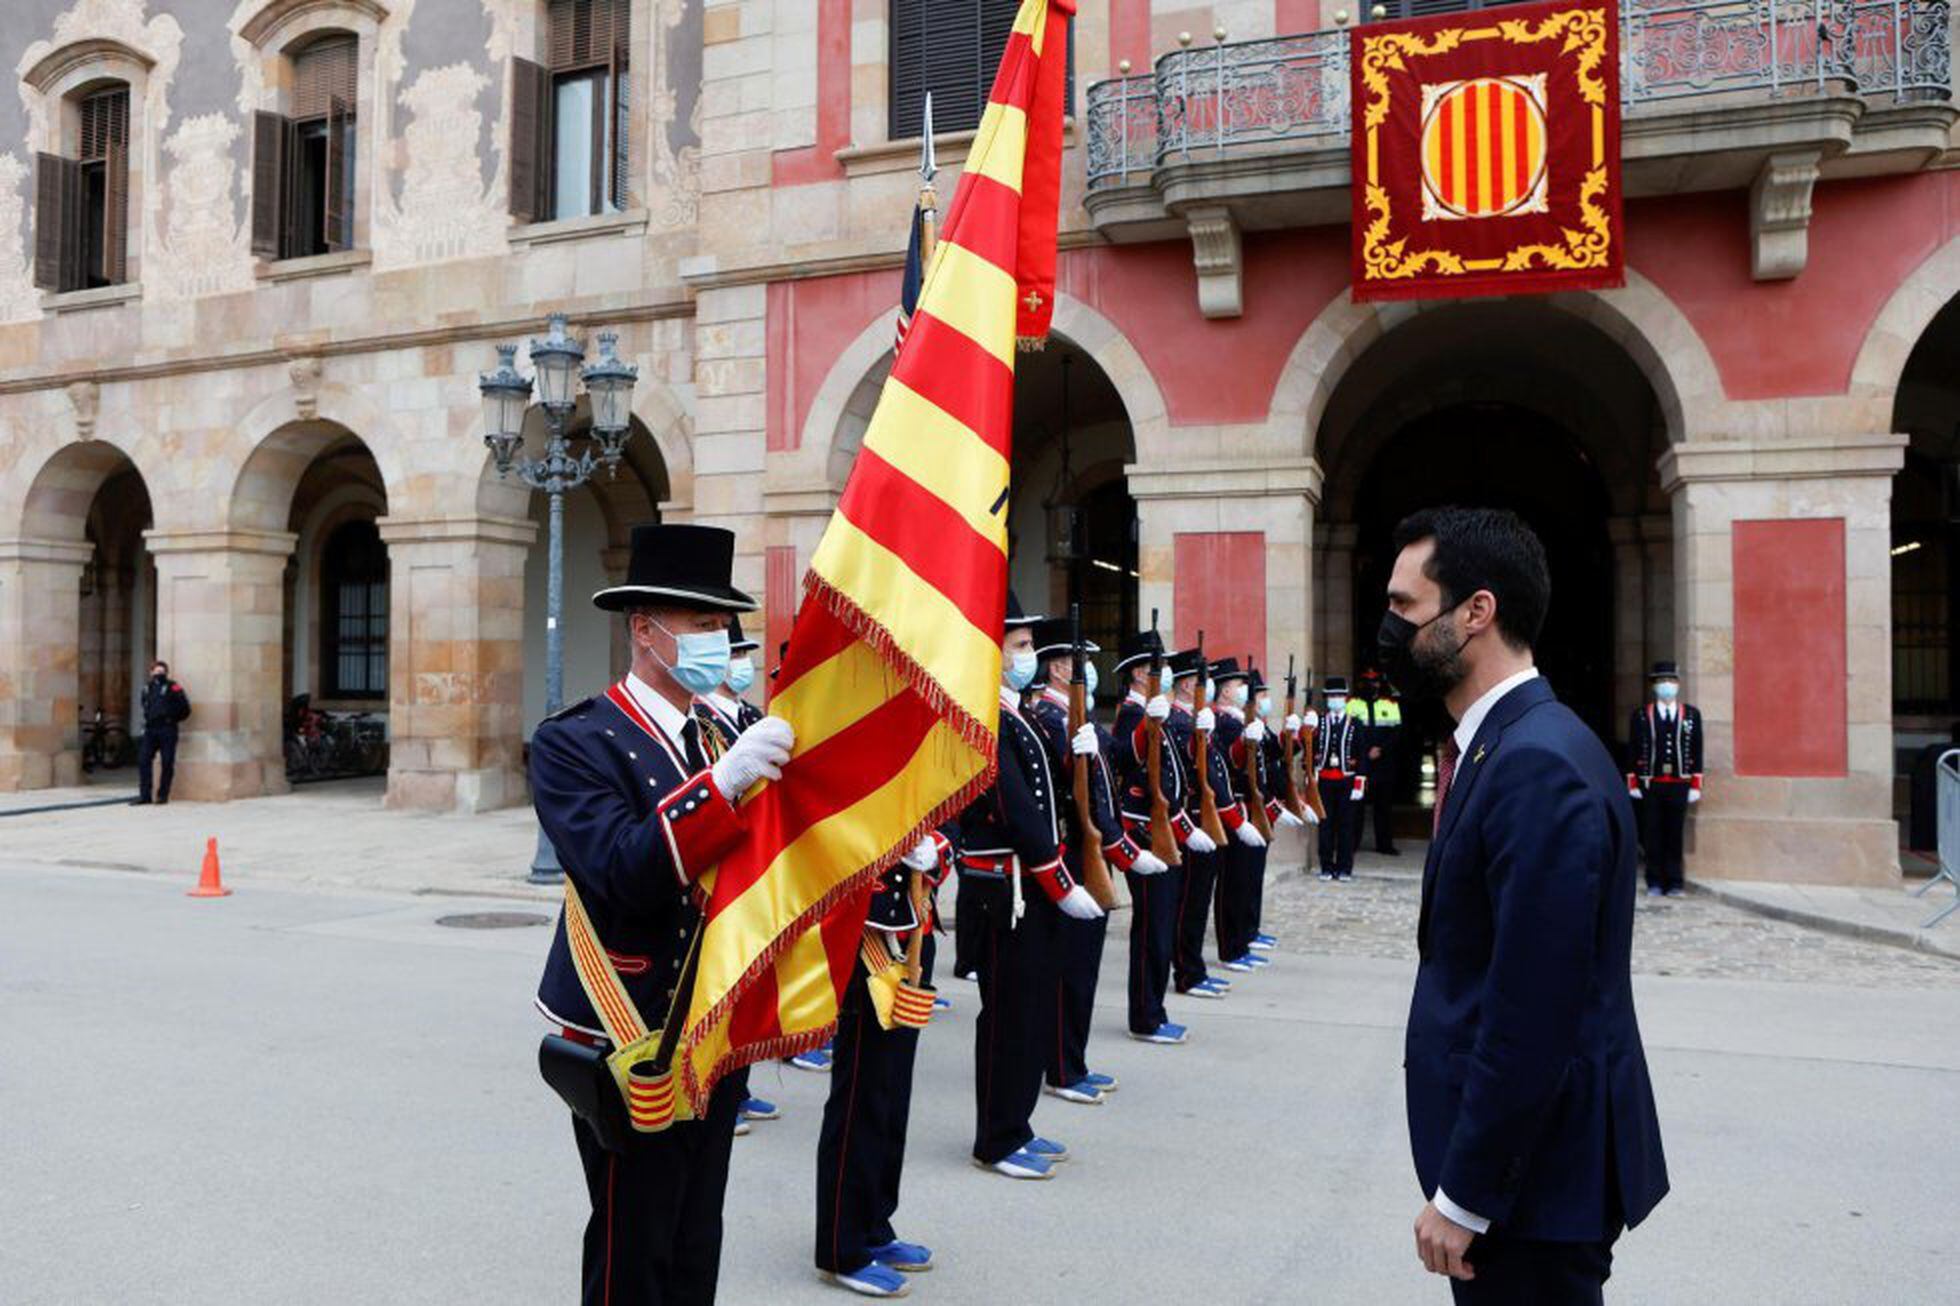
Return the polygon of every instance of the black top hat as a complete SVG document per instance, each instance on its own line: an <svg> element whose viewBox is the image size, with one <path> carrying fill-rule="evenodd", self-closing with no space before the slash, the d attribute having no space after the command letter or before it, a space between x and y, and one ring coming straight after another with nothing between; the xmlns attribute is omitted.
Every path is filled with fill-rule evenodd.
<svg viewBox="0 0 1960 1306"><path fill-rule="evenodd" d="M1249 682L1249 692L1255 696L1261 691L1268 687L1257 667L1248 667L1247 674Z"/></svg>
<svg viewBox="0 0 1960 1306"><path fill-rule="evenodd" d="M1155 630L1145 630L1124 638L1119 647L1119 658L1115 665L1114 671L1119 674L1132 665L1164 654L1164 645L1160 634Z"/></svg>
<svg viewBox="0 0 1960 1306"><path fill-rule="evenodd" d="M1004 625L1005 631L1010 631L1023 627L1032 627L1044 619L1043 613L1030 615L1023 612L1017 596L1010 587L1008 592Z"/></svg>
<svg viewBox="0 0 1960 1306"><path fill-rule="evenodd" d="M1176 651L1168 658L1173 680L1196 675L1204 665L1196 648Z"/></svg>
<svg viewBox="0 0 1960 1306"><path fill-rule="evenodd" d="M1337 695L1346 696L1348 692L1348 684L1345 676L1331 675L1324 678L1322 689L1323 695Z"/></svg>
<svg viewBox="0 0 1960 1306"><path fill-rule="evenodd" d="M1240 679L1248 679L1248 672L1241 670L1237 658L1226 657L1213 661L1210 665L1209 674L1221 684L1229 680Z"/></svg>
<svg viewBox="0 0 1960 1306"><path fill-rule="evenodd" d="M1036 656L1043 659L1064 657L1071 654L1073 646L1070 639L1070 621L1063 617L1044 617L1035 624L1033 632ZM1082 645L1086 654L1095 654L1101 651L1098 645L1085 638Z"/></svg>
<svg viewBox="0 0 1960 1306"><path fill-rule="evenodd" d="M731 585L735 533L724 528L685 524L644 524L633 527L626 583L597 591L591 599L596 607L614 612L636 607L665 605L737 612L752 611L758 606L753 598Z"/></svg>
<svg viewBox="0 0 1960 1306"><path fill-rule="evenodd" d="M742 653L759 648L759 641L745 636L738 615L730 614L728 625L731 653Z"/></svg>
<svg viewBox="0 0 1960 1306"><path fill-rule="evenodd" d="M1654 662L1649 675L1650 682L1665 679L1676 680L1680 679L1678 664L1668 659Z"/></svg>

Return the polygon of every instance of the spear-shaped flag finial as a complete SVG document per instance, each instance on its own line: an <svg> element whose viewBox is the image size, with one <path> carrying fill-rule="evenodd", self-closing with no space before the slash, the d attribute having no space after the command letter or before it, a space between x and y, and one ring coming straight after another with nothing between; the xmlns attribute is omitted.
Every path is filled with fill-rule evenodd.
<svg viewBox="0 0 1960 1306"><path fill-rule="evenodd" d="M931 92L927 91L924 98L922 136L922 151L920 174L925 185L931 186L935 180L937 168L934 141Z"/></svg>

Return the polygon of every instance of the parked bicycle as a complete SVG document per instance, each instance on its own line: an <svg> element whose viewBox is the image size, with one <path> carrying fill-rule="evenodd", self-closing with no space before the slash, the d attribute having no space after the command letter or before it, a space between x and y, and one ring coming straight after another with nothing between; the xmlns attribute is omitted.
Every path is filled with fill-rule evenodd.
<svg viewBox="0 0 1960 1306"><path fill-rule="evenodd" d="M135 758L134 744L121 718L107 715L98 707L90 721L84 723L82 730L82 769L86 774L101 769L115 769L132 765Z"/></svg>
<svg viewBox="0 0 1960 1306"><path fill-rule="evenodd" d="M288 780L294 783L386 773L387 765L386 719L371 713L328 713L311 708L309 695L299 695L289 704L284 748Z"/></svg>

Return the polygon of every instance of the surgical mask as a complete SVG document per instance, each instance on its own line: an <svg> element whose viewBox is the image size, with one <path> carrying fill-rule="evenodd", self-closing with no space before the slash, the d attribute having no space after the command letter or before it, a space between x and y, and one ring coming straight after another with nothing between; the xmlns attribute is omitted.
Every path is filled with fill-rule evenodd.
<svg viewBox="0 0 1960 1306"><path fill-rule="evenodd" d="M1671 703L1677 699L1679 691L1678 684L1671 682L1662 682L1655 685L1654 692L1657 699L1665 703Z"/></svg>
<svg viewBox="0 0 1960 1306"><path fill-rule="evenodd" d="M1085 660L1084 666L1087 694L1092 699L1095 695L1099 684L1097 668L1095 662Z"/></svg>
<svg viewBox="0 0 1960 1306"><path fill-rule="evenodd" d="M1427 622L1415 623L1392 611L1385 612L1377 637L1378 658L1390 681L1403 698L1414 704L1444 697L1462 678L1462 669L1454 664L1469 640L1462 641L1448 654L1424 658L1417 654L1413 643L1420 632L1460 607L1460 602L1445 608Z"/></svg>
<svg viewBox="0 0 1960 1306"><path fill-rule="evenodd" d="M755 680L756 671L751 658L745 656L730 662L726 684L738 695L747 691Z"/></svg>
<svg viewBox="0 0 1960 1306"><path fill-rule="evenodd" d="M1272 710L1270 695L1262 694L1258 698L1256 704L1256 714L1261 717L1269 716Z"/></svg>
<svg viewBox="0 0 1960 1306"><path fill-rule="evenodd" d="M693 694L707 694L721 685L728 677L731 657L729 636L726 629L709 632L692 632L676 634L655 620L654 625L676 641L676 662L672 664L662 663L679 684Z"/></svg>
<svg viewBox="0 0 1960 1306"><path fill-rule="evenodd" d="M1339 714L1343 712L1347 701L1345 697L1333 696L1326 700L1327 711L1331 714Z"/></svg>
<svg viewBox="0 0 1960 1306"><path fill-rule="evenodd" d="M1224 701L1231 706L1242 708L1246 703L1248 698L1248 687L1243 683L1236 683L1226 687Z"/></svg>
<svg viewBox="0 0 1960 1306"><path fill-rule="evenodd" d="M1206 697L1208 702L1217 702L1218 690L1217 682L1213 679L1207 678L1206 683Z"/></svg>
<svg viewBox="0 0 1960 1306"><path fill-rule="evenodd" d="M1009 688L1017 692L1025 690L1034 682L1038 668L1038 659L1032 649L1022 649L1012 653L1005 672L1005 680Z"/></svg>

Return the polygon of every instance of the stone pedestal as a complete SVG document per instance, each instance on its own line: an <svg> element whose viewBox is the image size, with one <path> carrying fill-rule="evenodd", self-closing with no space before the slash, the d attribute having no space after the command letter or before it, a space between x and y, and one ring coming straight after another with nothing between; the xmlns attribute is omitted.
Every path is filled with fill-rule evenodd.
<svg viewBox="0 0 1960 1306"><path fill-rule="evenodd" d="M0 790L20 790L77 784L80 777L79 697L80 577L94 550L86 542L16 539L0 542Z"/></svg>
<svg viewBox="0 0 1960 1306"><path fill-rule="evenodd" d="M181 730L173 797L211 801L287 792L283 746L283 569L297 539L291 532L239 530L172 532L153 530L144 535L156 563L158 583L157 655L165 659L191 699L192 714Z"/></svg>
<svg viewBox="0 0 1960 1306"><path fill-rule="evenodd" d="M1703 876L1849 884L1897 884L1897 826L1891 815L1890 486L1907 438L1880 433L1758 441L1709 441L1678 444L1660 460L1661 480L1673 500L1677 589L1675 638L1684 674L1683 696L1701 709L1707 733L1705 797L1692 820L1691 873ZM1737 542L1744 524L1757 533L1766 525L1804 524L1842 531L1842 554L1804 563L1842 587L1842 604L1795 605L1763 616L1778 641L1754 666L1738 654L1738 617L1751 601L1736 570L1739 555L1757 573L1763 564ZM1741 727L1753 733L1749 756L1738 765L1738 688L1799 672L1798 686L1835 694L1839 651L1843 657L1843 707L1827 713L1793 702L1784 716L1767 711ZM1836 739L1844 741L1821 759L1812 747L1819 736Z"/></svg>
<svg viewBox="0 0 1960 1306"><path fill-rule="evenodd" d="M524 564L537 530L529 521L479 517L412 520L388 516L376 523L390 554L389 699L390 765L386 803L388 807L475 812L526 802L522 747Z"/></svg>

